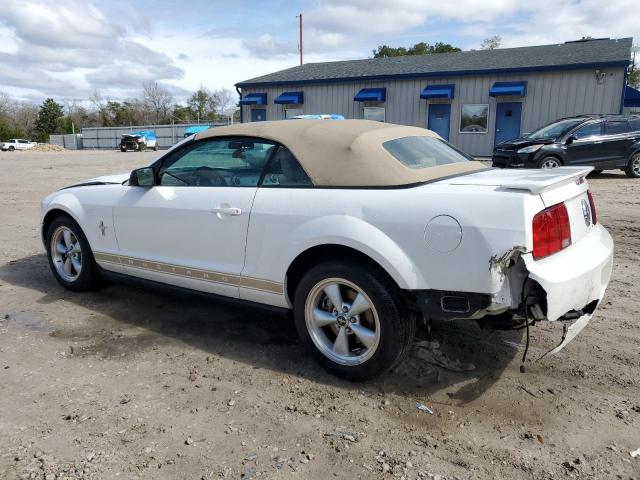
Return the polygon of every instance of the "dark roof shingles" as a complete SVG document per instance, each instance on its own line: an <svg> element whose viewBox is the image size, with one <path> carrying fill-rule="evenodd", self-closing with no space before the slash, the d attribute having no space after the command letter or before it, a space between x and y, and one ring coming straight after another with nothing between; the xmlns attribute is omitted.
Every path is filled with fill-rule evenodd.
<svg viewBox="0 0 640 480"><path fill-rule="evenodd" d="M506 71L516 69L552 69L556 67L603 64L609 64L629 62L632 38L581 41L550 45L471 51L413 56L379 58L305 64L237 83L238 87L262 84L274 84L355 79L362 77L425 76L449 73L453 74L465 72Z"/></svg>

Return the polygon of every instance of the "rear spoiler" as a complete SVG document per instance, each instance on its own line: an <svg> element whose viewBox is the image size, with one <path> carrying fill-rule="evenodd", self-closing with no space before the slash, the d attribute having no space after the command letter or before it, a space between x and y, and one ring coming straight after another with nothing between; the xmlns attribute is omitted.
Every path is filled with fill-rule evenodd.
<svg viewBox="0 0 640 480"><path fill-rule="evenodd" d="M533 171L525 176L506 181L500 184L501 188L520 190L527 190L534 194L540 194L544 192L573 182L582 183L584 179L593 169L593 167L559 167L551 169L544 169Z"/></svg>

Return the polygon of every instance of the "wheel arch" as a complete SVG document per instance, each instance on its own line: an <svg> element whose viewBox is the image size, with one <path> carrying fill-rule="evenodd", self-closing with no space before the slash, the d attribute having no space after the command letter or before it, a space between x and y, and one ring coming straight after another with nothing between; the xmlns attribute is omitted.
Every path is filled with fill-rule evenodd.
<svg viewBox="0 0 640 480"><path fill-rule="evenodd" d="M55 218L62 215L65 215L69 217L78 224L81 229L86 217L84 209L79 201L75 196L68 193L65 193L54 198L43 210L41 229L41 235L44 243L46 239L46 235L49 227Z"/></svg>
<svg viewBox="0 0 640 480"><path fill-rule="evenodd" d="M309 270L310 268L327 260L341 260L360 263L367 266L377 271L382 275L386 276L393 284L401 288L397 280L377 261L367 254L353 247L335 243L329 243L327 244L320 244L309 248L298 254L288 267L285 278L285 293L290 303L293 304L295 291L305 272Z"/></svg>
<svg viewBox="0 0 640 480"><path fill-rule="evenodd" d="M555 152L551 152L547 154L546 154L539 159L538 164L540 167L542 164L546 159L553 158L557 160L561 166L564 166L565 164L564 158L562 156Z"/></svg>

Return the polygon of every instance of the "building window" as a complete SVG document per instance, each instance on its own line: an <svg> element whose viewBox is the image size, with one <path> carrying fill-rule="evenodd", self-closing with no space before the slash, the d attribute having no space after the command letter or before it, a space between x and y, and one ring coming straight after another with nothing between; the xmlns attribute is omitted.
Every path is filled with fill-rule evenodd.
<svg viewBox="0 0 640 480"><path fill-rule="evenodd" d="M303 109L301 108L285 108L284 111L285 115L285 119L288 119L298 115L302 115L303 113Z"/></svg>
<svg viewBox="0 0 640 480"><path fill-rule="evenodd" d="M461 106L460 129L460 133L487 133L488 129L489 104L465 104Z"/></svg>
<svg viewBox="0 0 640 480"><path fill-rule="evenodd" d="M385 107L363 107L363 118L366 120L370 120L374 121L385 122Z"/></svg>

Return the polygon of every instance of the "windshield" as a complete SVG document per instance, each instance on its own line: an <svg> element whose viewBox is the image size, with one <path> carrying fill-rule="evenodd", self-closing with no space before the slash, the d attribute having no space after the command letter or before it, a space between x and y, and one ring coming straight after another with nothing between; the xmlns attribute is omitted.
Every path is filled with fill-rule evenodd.
<svg viewBox="0 0 640 480"><path fill-rule="evenodd" d="M383 147L392 155L405 166L414 169L419 169L460 162L467 162L472 158L453 147L442 139L432 137L420 136L411 136L388 141L383 143Z"/></svg>
<svg viewBox="0 0 640 480"><path fill-rule="evenodd" d="M568 119L555 122L545 126L527 135L526 138L533 139L556 139L563 136L572 129L584 122L584 119Z"/></svg>

